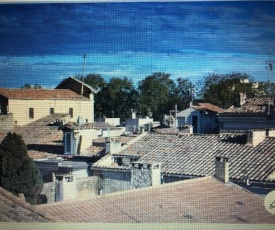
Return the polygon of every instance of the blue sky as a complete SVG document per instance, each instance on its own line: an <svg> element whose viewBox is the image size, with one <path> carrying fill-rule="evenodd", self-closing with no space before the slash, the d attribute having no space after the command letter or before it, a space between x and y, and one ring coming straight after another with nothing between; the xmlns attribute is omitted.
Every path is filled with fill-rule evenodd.
<svg viewBox="0 0 275 230"><path fill-rule="evenodd" d="M222 74L234 72L246 73L258 80L268 80L268 74L266 66L269 56L269 47L273 48L271 54L271 62L275 62L275 2L211 2L163 2L123 3L29 4L0 4L0 87L21 88L25 83L40 84L46 88L54 88L62 79L82 73L83 53L87 53L86 65L84 74L93 73L99 74L107 80L113 77L127 77L136 83L154 72L163 72L171 74L172 80L179 77L188 78L195 83L209 73L216 72Z"/></svg>

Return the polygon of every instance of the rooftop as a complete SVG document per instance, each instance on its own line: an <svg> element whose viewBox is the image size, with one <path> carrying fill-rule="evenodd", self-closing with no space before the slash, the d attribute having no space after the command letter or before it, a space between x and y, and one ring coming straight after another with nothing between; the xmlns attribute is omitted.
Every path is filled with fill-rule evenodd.
<svg viewBox="0 0 275 230"><path fill-rule="evenodd" d="M169 174L173 174L191 176L201 176L214 175L215 171L215 156L222 155L229 158L230 166L229 174L231 179L242 179L247 178L258 181L270 181L275 182L274 172L275 166L275 156L274 152L275 138L268 137L255 147L245 144L238 144L246 141L246 135L226 134L175 135L171 134L159 134L151 133L144 136L140 139L123 150L113 155L119 155L140 157L138 161L149 162L162 163L161 169L162 173ZM106 157L92 165L93 168L105 168L130 169L130 166L118 166L113 164L107 167L105 163L101 165L101 161L104 162Z"/></svg>
<svg viewBox="0 0 275 230"><path fill-rule="evenodd" d="M37 209L36 206L33 206L23 200L23 198L20 198L14 195L1 187L0 188L0 221L3 222L49 222L50 220L45 212Z"/></svg>
<svg viewBox="0 0 275 230"><path fill-rule="evenodd" d="M275 216L266 211L263 204L263 199L256 195L249 192L234 184L224 184L212 177L201 178L171 183L163 185L132 190L80 200L62 201L38 206L39 210L52 214L52 221L67 222L83 222L106 223L237 223L275 223Z"/></svg>
<svg viewBox="0 0 275 230"><path fill-rule="evenodd" d="M28 99L29 100L46 100L50 99L57 100L84 100L88 101L90 99L81 96L73 91L68 89L14 89L0 88L0 95L1 95L9 99L13 99L24 100Z"/></svg>
<svg viewBox="0 0 275 230"><path fill-rule="evenodd" d="M48 158L55 157L59 154L63 153L62 141L63 137L63 132L58 130L58 126L55 125L56 120L66 119L66 114L52 114L35 121L23 126L16 126L13 131L20 135L21 135L28 148L30 157L34 159L43 158ZM5 138L6 132L2 132L0 143Z"/></svg>
<svg viewBox="0 0 275 230"><path fill-rule="evenodd" d="M222 113L224 110L221 108L217 106L210 103L198 103L198 105L193 105L192 108L196 110L206 110L218 113Z"/></svg>
<svg viewBox="0 0 275 230"><path fill-rule="evenodd" d="M266 114L267 109L268 105L269 104L273 106L274 106L274 100L275 98L266 96L258 96L260 97L247 98L245 102L241 107L237 107L233 106L226 110L225 111L222 115L232 114Z"/></svg>

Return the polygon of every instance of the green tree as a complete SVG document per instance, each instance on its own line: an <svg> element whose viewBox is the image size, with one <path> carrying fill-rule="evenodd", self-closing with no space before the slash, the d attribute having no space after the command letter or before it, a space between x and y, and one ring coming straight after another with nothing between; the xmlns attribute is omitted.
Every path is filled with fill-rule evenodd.
<svg viewBox="0 0 275 230"><path fill-rule="evenodd" d="M257 83L257 87L256 90L258 95L267 95L274 96L275 94L275 83L269 81L265 82L262 81Z"/></svg>
<svg viewBox="0 0 275 230"><path fill-rule="evenodd" d="M158 119L164 114L168 114L170 110L174 107L177 100L176 85L174 81L170 79L170 74L163 73L157 72L149 76L148 76L143 80L138 83L139 99L139 108L142 115L150 115L152 112L154 119Z"/></svg>
<svg viewBox="0 0 275 230"><path fill-rule="evenodd" d="M177 104L178 110L183 110L189 107L189 105L190 101L194 99L195 89L195 85L187 78L179 78L177 79L176 92L176 100L175 104Z"/></svg>
<svg viewBox="0 0 275 230"><path fill-rule="evenodd" d="M214 104L224 109L228 108L233 105L238 105L238 98L240 92L249 94L250 95L256 95L259 91L253 87L254 80L249 75L241 73L219 74L214 73L210 74L197 83L198 94L201 98L207 102Z"/></svg>
<svg viewBox="0 0 275 230"><path fill-rule="evenodd" d="M109 100L106 98L101 98L107 95L105 94L107 83L101 75L97 74L88 74L83 80L82 76L76 76L80 81L84 80L85 83L96 89L99 89L99 92L94 95L94 101L95 101L94 105L95 115L97 116L101 116L102 113L107 112L102 108L106 108L107 105L108 107Z"/></svg>
<svg viewBox="0 0 275 230"><path fill-rule="evenodd" d="M32 88L31 84L27 83L25 84L23 84L25 85L20 88L24 89L31 89Z"/></svg>
<svg viewBox="0 0 275 230"><path fill-rule="evenodd" d="M104 115L111 118L114 114L114 117L120 117L123 121L127 117L131 109L137 109L137 99L138 95L137 91L134 86L132 81L125 77L123 78L114 78L109 79L111 80L99 91L97 99L98 99L98 106L96 112L102 116Z"/></svg>
<svg viewBox="0 0 275 230"><path fill-rule="evenodd" d="M33 89L42 89L42 86L39 84L35 84L33 87Z"/></svg>
<svg viewBox="0 0 275 230"><path fill-rule="evenodd" d="M25 84L23 84L25 85L20 88L25 89L42 89L42 86L39 84L35 84L33 87L31 84L27 83Z"/></svg>
<svg viewBox="0 0 275 230"><path fill-rule="evenodd" d="M42 178L40 172L31 158L27 155L28 150L21 136L14 133L8 133L2 142L0 146L0 162L1 166L0 177L0 184L2 187L16 195L22 193L25 195L26 201L32 204L36 204L39 195L43 187L43 183Z"/></svg>
<svg viewBox="0 0 275 230"><path fill-rule="evenodd" d="M84 78L84 82L89 85L96 89L100 88L99 89L103 88L106 84L106 82L102 76L98 74L89 74L85 77ZM82 78L79 78L79 80L82 80Z"/></svg>

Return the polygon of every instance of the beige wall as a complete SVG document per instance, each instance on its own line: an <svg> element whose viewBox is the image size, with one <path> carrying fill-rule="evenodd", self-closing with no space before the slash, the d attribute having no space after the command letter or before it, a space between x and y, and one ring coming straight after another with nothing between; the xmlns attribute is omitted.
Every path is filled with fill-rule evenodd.
<svg viewBox="0 0 275 230"><path fill-rule="evenodd" d="M98 135L99 131L94 129L88 129L86 130L75 130L74 133L74 140L70 143L72 143L71 148L71 153L73 153L73 155L77 155L79 150L81 156L81 152L92 145L92 142L93 140L98 138ZM81 143L79 143L80 141L81 138Z"/></svg>
<svg viewBox="0 0 275 230"><path fill-rule="evenodd" d="M88 122L94 122L94 105L93 94L90 94L90 101L72 100L25 100L9 99L9 113L12 113L15 121L19 125L24 125L31 122L41 118L50 114L50 108L54 108L54 113L69 113L69 108L73 108L73 117L71 121L76 122L78 117L81 116L85 119L84 120L88 119ZM29 108L34 108L34 119L29 118Z"/></svg>
<svg viewBox="0 0 275 230"><path fill-rule="evenodd" d="M73 179L70 183L66 181L66 176L64 176L62 181L56 182L56 188L57 186L56 193L56 201L75 199L88 198L98 196L99 181L99 177L95 176L88 177L82 178L73 177Z"/></svg>

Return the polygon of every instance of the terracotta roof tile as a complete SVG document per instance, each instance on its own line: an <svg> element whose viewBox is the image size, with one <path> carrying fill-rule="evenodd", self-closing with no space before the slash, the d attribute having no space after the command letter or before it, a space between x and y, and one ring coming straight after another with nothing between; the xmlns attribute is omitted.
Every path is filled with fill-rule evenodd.
<svg viewBox="0 0 275 230"><path fill-rule="evenodd" d="M215 112L220 113L222 113L224 110L221 108L217 106L210 103L198 103L198 105L193 105L192 108L196 110L206 110Z"/></svg>
<svg viewBox="0 0 275 230"><path fill-rule="evenodd" d="M49 222L50 220L46 212L45 211L37 210L36 207L31 205L24 201L20 198L7 191L1 187L0 188L0 221L3 222Z"/></svg>
<svg viewBox="0 0 275 230"><path fill-rule="evenodd" d="M232 107L226 110L225 110L223 115L234 113L235 114L262 114L266 113L267 108L268 104L275 106L274 105L274 97L263 96L259 96L259 97L250 98L246 99L245 103L240 107L236 107L232 106Z"/></svg>
<svg viewBox="0 0 275 230"><path fill-rule="evenodd" d="M21 135L28 148L30 152L29 151L30 156L36 159L40 157L56 157L57 154L63 154L62 138L63 140L63 132L57 128L59 127L54 125L57 119L62 120L67 115L63 114L52 114L35 121L23 126L18 126L14 128L14 132ZM3 132L0 136L0 142L3 140L7 132Z"/></svg>
<svg viewBox="0 0 275 230"><path fill-rule="evenodd" d="M89 100L89 99L78 94L71 90L67 89L14 89L0 88L0 95L2 95L7 98L12 99L19 99L25 100L23 99L42 100L52 99L57 100Z"/></svg>
<svg viewBox="0 0 275 230"><path fill-rule="evenodd" d="M215 179L207 176L206 178L194 179L171 183L163 185L138 189L110 194L93 198L60 202L43 205L37 207L41 210L51 213L55 221L111 223L275 223L275 216L268 213L264 207L262 198L245 190L238 186L232 183L224 184Z"/></svg>

